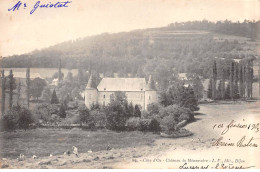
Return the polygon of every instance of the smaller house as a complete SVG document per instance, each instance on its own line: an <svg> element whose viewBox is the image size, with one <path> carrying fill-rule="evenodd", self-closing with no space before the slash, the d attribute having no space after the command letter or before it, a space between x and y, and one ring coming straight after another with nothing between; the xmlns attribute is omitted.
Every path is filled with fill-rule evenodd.
<svg viewBox="0 0 260 172"><path fill-rule="evenodd" d="M58 78L55 78L51 81L53 82L49 85L58 86L59 81Z"/></svg>
<svg viewBox="0 0 260 172"><path fill-rule="evenodd" d="M183 80L188 80L187 75L187 73L179 73L178 75L178 79Z"/></svg>

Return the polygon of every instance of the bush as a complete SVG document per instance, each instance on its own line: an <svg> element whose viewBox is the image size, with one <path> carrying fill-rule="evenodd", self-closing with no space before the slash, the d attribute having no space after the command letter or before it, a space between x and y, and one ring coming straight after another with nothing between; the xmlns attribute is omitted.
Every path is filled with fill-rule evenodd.
<svg viewBox="0 0 260 172"><path fill-rule="evenodd" d="M95 128L105 128L106 126L106 115L104 111L98 110L94 110L90 112L91 119L93 119L93 121Z"/></svg>
<svg viewBox="0 0 260 172"><path fill-rule="evenodd" d="M58 105L52 104L41 104L37 106L36 109L33 114L34 114L35 118L40 121L47 122L53 121L52 120L51 118L52 114L57 114L59 113L59 109Z"/></svg>
<svg viewBox="0 0 260 172"><path fill-rule="evenodd" d="M27 108L23 107L22 107L19 112L19 117L17 121L18 128L26 130L27 129L29 129L30 123L31 125L34 121L31 113Z"/></svg>
<svg viewBox="0 0 260 172"><path fill-rule="evenodd" d="M178 118L178 122L180 122L184 120L187 120L189 122L194 120L195 118L194 119L194 114L190 109L186 108L178 108L178 110L180 114L180 116Z"/></svg>
<svg viewBox="0 0 260 172"><path fill-rule="evenodd" d="M163 118L168 116L172 116L172 117L175 121L176 123L180 122L184 120L190 121L194 120L194 114L190 109L186 108L180 107L177 105L172 105L161 109L159 115L162 120Z"/></svg>
<svg viewBox="0 0 260 172"><path fill-rule="evenodd" d="M85 105L83 101L76 100L68 102L67 107L69 109L78 109L80 107Z"/></svg>
<svg viewBox="0 0 260 172"><path fill-rule="evenodd" d="M137 130L140 128L140 118L136 117L131 117L133 118L129 118L126 122L126 128L128 131L132 131Z"/></svg>
<svg viewBox="0 0 260 172"><path fill-rule="evenodd" d="M91 111L96 110L100 110L101 108L100 104L96 103L98 104L92 104L90 108Z"/></svg>
<svg viewBox="0 0 260 172"><path fill-rule="evenodd" d="M177 124L174 116L172 115L168 115L170 116L165 116L162 120L161 124L164 131L170 132L175 131L176 127Z"/></svg>
<svg viewBox="0 0 260 172"><path fill-rule="evenodd" d="M140 123L138 130L141 131L149 131L150 128L148 127L150 127L151 119L142 119L141 118Z"/></svg>
<svg viewBox="0 0 260 172"><path fill-rule="evenodd" d="M155 115L159 114L160 108L161 110L161 105L158 103L152 103L148 105L147 108L147 112L151 115Z"/></svg>
<svg viewBox="0 0 260 172"><path fill-rule="evenodd" d="M160 123L159 124L158 120L154 119L152 119L149 125L149 131L156 132L157 132L161 130Z"/></svg>
<svg viewBox="0 0 260 172"><path fill-rule="evenodd" d="M1 120L2 130L7 131L11 131L17 129L29 129L31 123L32 124L34 122L33 117L31 113L27 108L18 106L13 106L12 110L8 111L3 117Z"/></svg>
<svg viewBox="0 0 260 172"><path fill-rule="evenodd" d="M2 126L1 130L6 131L11 131L16 129L17 128L17 124L18 116L17 114L13 114L9 112L6 115L5 114L1 120L1 128Z"/></svg>
<svg viewBox="0 0 260 172"><path fill-rule="evenodd" d="M175 117L177 121L179 114L176 112L178 112L178 108L181 108L177 105L171 105L160 109L159 115L160 119L162 119L167 116L171 116L170 115Z"/></svg>
<svg viewBox="0 0 260 172"><path fill-rule="evenodd" d="M60 120L60 116L56 114L51 114L50 118L48 122L55 123L62 121Z"/></svg>
<svg viewBox="0 0 260 172"><path fill-rule="evenodd" d="M149 131L156 132L161 130L160 123L155 119L144 119L136 117L131 117L133 118L129 118L126 122L126 129L129 131L139 130L140 131Z"/></svg>

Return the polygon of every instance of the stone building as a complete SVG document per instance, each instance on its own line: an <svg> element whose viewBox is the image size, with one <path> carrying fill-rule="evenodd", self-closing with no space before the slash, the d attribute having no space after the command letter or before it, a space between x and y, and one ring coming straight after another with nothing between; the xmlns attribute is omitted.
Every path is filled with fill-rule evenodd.
<svg viewBox="0 0 260 172"><path fill-rule="evenodd" d="M158 97L157 92L155 88L154 82L151 76L150 76L147 84L145 78L102 78L101 82L99 83L97 87L94 84L93 79L91 74L84 93L85 103L85 105L89 108L94 104L99 104L105 106L109 104L111 95L112 95L116 92L124 92L126 96L129 103L132 102L135 107L136 103L138 105L143 109L141 110L146 110L148 104L153 103L158 101Z"/></svg>

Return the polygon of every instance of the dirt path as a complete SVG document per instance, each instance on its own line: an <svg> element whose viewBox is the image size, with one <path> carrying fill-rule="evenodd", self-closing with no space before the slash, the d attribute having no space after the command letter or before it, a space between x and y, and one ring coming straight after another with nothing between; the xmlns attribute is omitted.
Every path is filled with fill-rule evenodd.
<svg viewBox="0 0 260 172"><path fill-rule="evenodd" d="M184 127L194 133L192 137L173 139L163 138L156 141L154 146L145 146L134 148L117 149L109 151L102 151L90 153L81 153L79 159L73 155L70 156L64 155L49 157L45 157L37 159L26 159L25 161L9 160L5 160L2 164L8 164L8 168L180 168L184 163L183 159L187 161L190 160L186 166L204 166L208 168L215 168L218 158L221 163L224 159L228 159L231 161L229 162L222 163L229 167L242 165L244 167L248 167L253 166L260 167L256 157L260 155L259 147L232 147L212 146L212 143L222 136L221 133L224 129L232 120L246 124L255 123L260 122L260 102L254 103L245 103L209 105L201 105L200 114L196 115L197 121L190 124ZM247 143L251 136L260 138L259 132L255 133L246 129L231 129L223 136L225 141L235 143L245 135ZM212 129L215 124L223 124L223 128ZM260 145L260 140L255 140L254 142ZM190 162L194 160L204 162ZM238 163L239 158L241 163Z"/></svg>

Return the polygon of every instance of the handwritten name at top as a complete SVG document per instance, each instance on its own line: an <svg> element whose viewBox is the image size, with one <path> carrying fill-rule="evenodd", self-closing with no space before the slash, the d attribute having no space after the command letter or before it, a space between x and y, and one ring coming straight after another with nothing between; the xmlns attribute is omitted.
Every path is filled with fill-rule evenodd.
<svg viewBox="0 0 260 172"><path fill-rule="evenodd" d="M53 2L45 3L41 3L41 1L37 1L30 12L30 14L33 14L37 9L42 8L58 8L69 7L68 5L73 2L71 1L58 2L52 3ZM23 3L20 1L18 2L13 6L9 9L8 10L8 11L12 11L19 10L20 7L23 8L21 7L22 5L25 10L27 8L27 4L25 3Z"/></svg>

